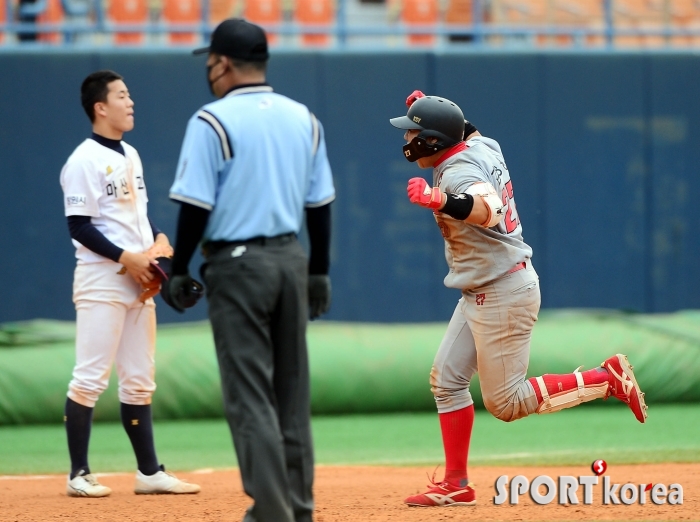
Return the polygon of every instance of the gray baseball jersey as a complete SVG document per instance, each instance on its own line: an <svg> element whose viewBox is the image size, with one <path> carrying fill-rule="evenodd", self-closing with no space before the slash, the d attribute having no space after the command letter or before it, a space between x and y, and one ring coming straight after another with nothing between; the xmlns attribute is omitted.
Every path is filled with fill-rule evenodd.
<svg viewBox="0 0 700 522"><path fill-rule="evenodd" d="M444 280L445 286L465 290L477 288L504 275L518 264L531 258L533 250L523 241L522 229L514 201L512 182L498 143L494 139L478 136L469 140L465 149L447 158L434 167L432 183L444 192L456 194L465 193L472 184L482 182L490 183L502 199L506 214L504 219L492 229L470 224L436 211L435 218L445 240L445 253L449 271Z"/></svg>

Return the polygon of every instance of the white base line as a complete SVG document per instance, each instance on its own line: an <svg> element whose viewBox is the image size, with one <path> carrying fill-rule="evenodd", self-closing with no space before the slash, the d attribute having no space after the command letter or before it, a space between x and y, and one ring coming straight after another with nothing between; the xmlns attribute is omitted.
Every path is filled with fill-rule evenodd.
<svg viewBox="0 0 700 522"><path fill-rule="evenodd" d="M6 475L0 476L0 480L40 480L47 479L66 478L68 474L58 474L54 475ZM95 473L94 476L99 477L117 476L130 474L123 472L115 472L113 473Z"/></svg>
<svg viewBox="0 0 700 522"><path fill-rule="evenodd" d="M363 466L385 466L413 464L418 465L437 462L445 457L437 454L433 458L429 456L421 459L391 459L379 460L375 459L364 461L325 463L316 464L315 467L322 467L326 468L344 466L342 467ZM479 455L470 455L470 459L478 462L527 458L547 456L555 456L578 455L585 450L556 450L548 452L525 452ZM65 478L67 474L59 474L55 475L0 475L0 480L37 480L61 478ZM228 468L203 468L191 471L184 471L181 473L206 474L217 472L238 471L238 467ZM112 473L95 473L95 477L130 475L130 472L114 472ZM622 448L609 448L599 451L613 451L627 453L634 453L636 449ZM700 451L698 447L681 447L676 450L695 450ZM593 454L599 450L590 450ZM546 466L555 464L542 464ZM519 465L517 462L511 465Z"/></svg>
<svg viewBox="0 0 700 522"><path fill-rule="evenodd" d="M49 479L53 479L58 477L58 475L14 475L16 476L10 475L3 475L5 476L0 476L0 480L34 480Z"/></svg>
<svg viewBox="0 0 700 522"><path fill-rule="evenodd" d="M56 474L52 475L4 475L0 476L0 480L42 480L49 479L66 478L68 474ZM203 468L191 471L184 471L181 473L204 474L208 474L220 471L231 471L239 469L237 468ZM93 475L97 477L104 477L117 476L130 475L133 473L125 472L113 472L111 473L94 473Z"/></svg>

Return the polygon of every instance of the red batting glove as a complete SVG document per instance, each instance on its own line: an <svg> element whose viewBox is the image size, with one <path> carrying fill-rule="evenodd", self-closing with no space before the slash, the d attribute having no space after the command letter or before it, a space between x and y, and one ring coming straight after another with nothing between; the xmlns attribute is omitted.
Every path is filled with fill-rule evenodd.
<svg viewBox="0 0 700 522"><path fill-rule="evenodd" d="M409 200L413 203L431 209L439 209L444 206L445 196L440 190L439 187L431 188L423 178L419 177L409 179L407 190Z"/></svg>
<svg viewBox="0 0 700 522"><path fill-rule="evenodd" d="M413 103L418 99L424 97L425 97L425 95L422 91L418 90L414 90L408 97L406 100L406 104L409 109Z"/></svg>

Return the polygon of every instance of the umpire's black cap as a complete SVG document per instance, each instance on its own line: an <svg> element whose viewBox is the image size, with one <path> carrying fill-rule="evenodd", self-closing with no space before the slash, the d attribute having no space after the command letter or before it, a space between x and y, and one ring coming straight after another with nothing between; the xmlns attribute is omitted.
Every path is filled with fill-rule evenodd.
<svg viewBox="0 0 700 522"><path fill-rule="evenodd" d="M215 53L244 61L259 62L268 61L269 56L267 40L265 33L262 28L243 19L232 18L223 21L216 28L211 36L210 46L194 50L192 54Z"/></svg>

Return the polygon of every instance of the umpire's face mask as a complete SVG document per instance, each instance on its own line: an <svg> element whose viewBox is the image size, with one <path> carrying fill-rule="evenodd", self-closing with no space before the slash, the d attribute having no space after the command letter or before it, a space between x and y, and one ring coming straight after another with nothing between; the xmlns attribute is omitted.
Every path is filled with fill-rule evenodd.
<svg viewBox="0 0 700 522"><path fill-rule="evenodd" d="M222 77L226 74L226 69L212 80L211 75L212 70L220 63L222 63L221 56L213 63L206 66L207 72L207 80L209 87L210 91L212 95L216 96L214 89L214 84Z"/></svg>

